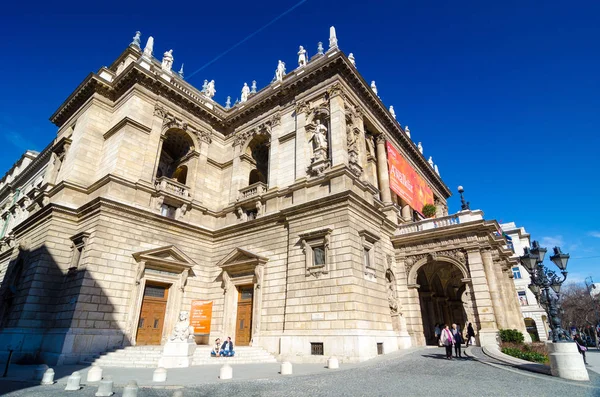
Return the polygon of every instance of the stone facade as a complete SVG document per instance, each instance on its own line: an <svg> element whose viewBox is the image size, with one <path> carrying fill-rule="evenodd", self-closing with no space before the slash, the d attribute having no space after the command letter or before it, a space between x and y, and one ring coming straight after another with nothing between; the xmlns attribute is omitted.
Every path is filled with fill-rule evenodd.
<svg viewBox="0 0 600 397"><path fill-rule="evenodd" d="M48 363L72 363L99 352L141 343L141 331L150 333L145 343L164 344L181 310L189 310L194 299L213 302L210 334L196 336L198 344L230 335L238 344L247 335L249 343L292 361L322 361L332 354L349 363L429 341L434 322L473 322L482 343L495 343L497 328L525 328L516 302L510 269L515 262L503 239L493 236L498 223L484 220L481 211L465 211L448 217L446 200L452 193L337 44L228 110L212 100L210 92L197 90L134 43L110 66L89 75L51 117L59 132L44 152L26 155L0 188L0 205L3 233L0 240L1 318L0 349L16 350L18 356L40 353ZM390 189L385 143L390 142L432 188L439 218L425 220ZM154 317L157 340L140 315L157 299L158 288L164 312ZM241 309L244 298L252 305L245 321Z"/></svg>

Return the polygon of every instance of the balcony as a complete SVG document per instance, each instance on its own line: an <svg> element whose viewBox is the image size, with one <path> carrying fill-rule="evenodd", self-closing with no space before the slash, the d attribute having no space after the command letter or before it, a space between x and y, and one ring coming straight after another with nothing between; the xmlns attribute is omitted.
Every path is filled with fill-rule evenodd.
<svg viewBox="0 0 600 397"><path fill-rule="evenodd" d="M267 190L267 184L260 182L258 182L253 184L239 190L239 196L238 201L241 201L255 197L263 195Z"/></svg>
<svg viewBox="0 0 600 397"><path fill-rule="evenodd" d="M190 196L189 187L176 181L164 176L156 179L155 186L158 191L161 191L187 200Z"/></svg>
<svg viewBox="0 0 600 397"><path fill-rule="evenodd" d="M483 213L478 210L474 211L462 211L456 214L438 218L427 219L417 222L399 225L396 235L402 235L449 226L456 225L467 222L477 220L483 220Z"/></svg>

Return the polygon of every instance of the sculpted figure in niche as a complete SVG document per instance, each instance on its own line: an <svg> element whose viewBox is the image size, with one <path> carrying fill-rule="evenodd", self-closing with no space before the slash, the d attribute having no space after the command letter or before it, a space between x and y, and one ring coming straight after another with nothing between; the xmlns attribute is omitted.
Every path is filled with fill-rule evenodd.
<svg viewBox="0 0 600 397"><path fill-rule="evenodd" d="M388 301L390 309L391 314L397 314L399 310L399 307L397 295L394 283L393 282L394 278L388 269L386 276L386 281L388 292Z"/></svg>
<svg viewBox="0 0 600 397"><path fill-rule="evenodd" d="M328 147L327 136L327 128L321 123L319 119L316 119L316 125L315 130L311 138L314 150L323 149L321 150L327 151Z"/></svg>
<svg viewBox="0 0 600 397"><path fill-rule="evenodd" d="M185 342L193 338L193 328L189 322L189 315L187 311L181 311L179 316L179 320L175 326L171 336L169 339L172 341L178 342L180 341Z"/></svg>

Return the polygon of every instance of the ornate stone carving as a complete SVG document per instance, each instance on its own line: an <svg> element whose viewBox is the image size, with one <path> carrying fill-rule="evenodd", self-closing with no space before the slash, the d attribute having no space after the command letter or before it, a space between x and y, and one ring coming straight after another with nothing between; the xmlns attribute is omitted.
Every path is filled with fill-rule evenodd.
<svg viewBox="0 0 600 397"><path fill-rule="evenodd" d="M377 144L381 144L381 143L385 144L386 140L384 134L379 134L378 136L377 134L376 138Z"/></svg>
<svg viewBox="0 0 600 397"><path fill-rule="evenodd" d="M387 256L386 254L386 258L387 268L389 270L393 270L393 256L388 254Z"/></svg>
<svg viewBox="0 0 600 397"><path fill-rule="evenodd" d="M272 121L270 120L261 124L257 127L238 133L234 135L233 146L242 145L253 137L257 135L267 135L270 139L272 125Z"/></svg>
<svg viewBox="0 0 600 397"><path fill-rule="evenodd" d="M466 264L466 257L464 253L460 250L458 249L454 249L456 250L451 250L441 251L437 252L436 255L441 256L445 256L450 257L457 260L458 261L463 264Z"/></svg>
<svg viewBox="0 0 600 397"><path fill-rule="evenodd" d="M310 110L310 106L306 102L302 101L298 102L297 102L295 106L295 111L296 115L298 115L306 112L306 113Z"/></svg>
<svg viewBox="0 0 600 397"><path fill-rule="evenodd" d="M198 135L199 140L209 144L212 143L212 131L198 130L196 132L197 137Z"/></svg>
<svg viewBox="0 0 600 397"><path fill-rule="evenodd" d="M162 105L158 104L156 104L154 110L153 115L164 119L167 115L168 113Z"/></svg>
<svg viewBox="0 0 600 397"><path fill-rule="evenodd" d="M274 127L279 126L281 123L281 116L280 112L275 112L272 116L270 120L271 124L271 128Z"/></svg>
<svg viewBox="0 0 600 397"><path fill-rule="evenodd" d="M343 91L342 85L338 82L337 82L333 84L327 89L327 94L328 98L332 98L336 96L342 96L343 99L345 97Z"/></svg>
<svg viewBox="0 0 600 397"><path fill-rule="evenodd" d="M171 341L175 341L186 342L193 338L193 327L190 326L189 319L189 315L187 311L181 311L179 316L179 320L175 326L169 339Z"/></svg>
<svg viewBox="0 0 600 397"><path fill-rule="evenodd" d="M388 295L388 302L391 314L394 315L399 313L400 309L396 288L395 281L395 277L392 271L388 269L386 272L386 283Z"/></svg>
<svg viewBox="0 0 600 397"><path fill-rule="evenodd" d="M405 262L405 266L406 274L408 275L411 269L414 265L415 263L424 258L428 256L430 254L417 254L419 255L414 255L406 257L404 261Z"/></svg>

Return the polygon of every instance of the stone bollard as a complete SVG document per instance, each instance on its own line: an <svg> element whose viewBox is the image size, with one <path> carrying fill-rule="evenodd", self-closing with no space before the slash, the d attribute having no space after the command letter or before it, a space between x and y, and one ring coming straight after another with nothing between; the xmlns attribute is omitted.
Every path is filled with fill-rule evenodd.
<svg viewBox="0 0 600 397"><path fill-rule="evenodd" d="M286 361L287 362L282 362L280 372L281 375L291 375L292 373L292 365L291 363Z"/></svg>
<svg viewBox="0 0 600 397"><path fill-rule="evenodd" d="M137 397L138 392L139 388L136 381L132 380L125 387L123 391L122 397Z"/></svg>
<svg viewBox="0 0 600 397"><path fill-rule="evenodd" d="M80 390L80 386L81 376L79 372L75 371L69 377L67 381L67 384L64 390L67 391L73 391Z"/></svg>
<svg viewBox="0 0 600 397"><path fill-rule="evenodd" d="M101 380L99 384L98 390L95 395L97 397L108 397L113 395L113 381L111 376L106 376L105 379Z"/></svg>
<svg viewBox="0 0 600 397"><path fill-rule="evenodd" d="M232 367L228 364L226 364L222 366L220 370L220 374L219 378L222 380L228 379L232 379Z"/></svg>
<svg viewBox="0 0 600 397"><path fill-rule="evenodd" d="M166 382L167 378L167 370L164 368L157 368L153 373L153 382Z"/></svg>
<svg viewBox="0 0 600 397"><path fill-rule="evenodd" d="M183 397L183 391L179 390L178 390L173 393L172 397Z"/></svg>
<svg viewBox="0 0 600 397"><path fill-rule="evenodd" d="M327 367L330 369L338 369L339 367L339 363L337 357L333 356L332 356L328 359L327 363Z"/></svg>
<svg viewBox="0 0 600 397"><path fill-rule="evenodd" d="M102 378L102 373L103 371L101 367L97 366L92 366L88 372L87 375L87 382L97 382L101 380Z"/></svg>
<svg viewBox="0 0 600 397"><path fill-rule="evenodd" d="M33 380L41 381L43 377L44 374L49 367L47 365L43 364L38 366L34 369Z"/></svg>
<svg viewBox="0 0 600 397"><path fill-rule="evenodd" d="M50 385L54 384L54 377L55 373L53 369L51 367L44 372L43 377L41 381L41 385Z"/></svg>

